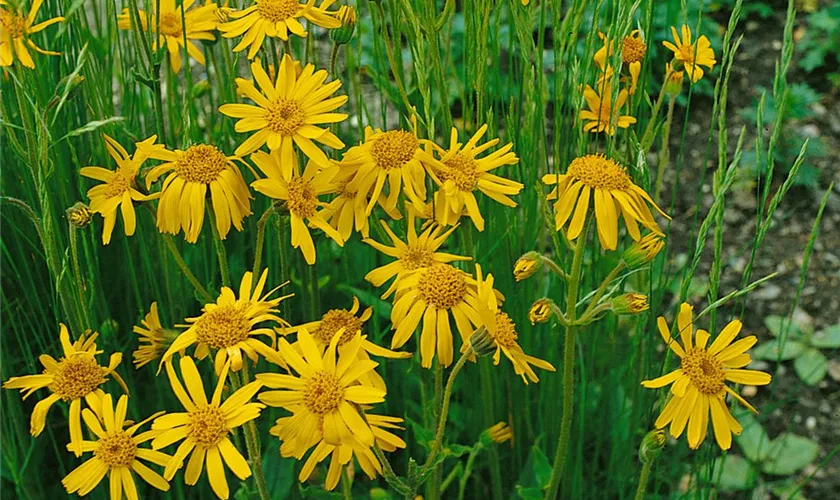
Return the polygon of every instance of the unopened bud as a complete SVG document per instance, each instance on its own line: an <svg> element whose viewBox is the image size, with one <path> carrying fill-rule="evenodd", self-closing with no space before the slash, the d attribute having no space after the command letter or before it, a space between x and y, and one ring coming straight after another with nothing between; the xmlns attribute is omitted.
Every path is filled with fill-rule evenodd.
<svg viewBox="0 0 840 500"><path fill-rule="evenodd" d="M470 347L474 353L480 357L494 354L497 348L493 339L486 327L482 326L474 331L469 340Z"/></svg>
<svg viewBox="0 0 840 500"><path fill-rule="evenodd" d="M680 95L684 79L684 72L671 67L671 64L666 64L666 75L667 79L665 83L664 89L666 93L671 96L675 96Z"/></svg>
<svg viewBox="0 0 840 500"><path fill-rule="evenodd" d="M58 104L66 93L65 101L69 101L75 97L81 89L81 85L85 79L83 75L67 75L60 80L56 87L55 94L47 105L48 110L52 108Z"/></svg>
<svg viewBox="0 0 840 500"><path fill-rule="evenodd" d="M537 271L539 270L542 264L542 259L540 254L534 251L530 251L518 258L514 265L513 273L516 281L521 281L530 277Z"/></svg>
<svg viewBox="0 0 840 500"><path fill-rule="evenodd" d="M219 23L227 23L230 19L230 15L234 9L230 8L226 1L223 7L219 7L214 10L214 14L216 18Z"/></svg>
<svg viewBox="0 0 840 500"><path fill-rule="evenodd" d="M664 446L666 442L666 435L664 429L658 429L649 432L643 439L639 449L639 454L640 460L644 463L651 463L656 459Z"/></svg>
<svg viewBox="0 0 840 500"><path fill-rule="evenodd" d="M211 86L208 80L202 80L193 85L192 90L192 99L198 99L202 97L207 94L211 90Z"/></svg>
<svg viewBox="0 0 840 500"><path fill-rule="evenodd" d="M341 26L330 31L329 34L330 38L335 44L340 45L348 43L352 38L357 21L357 15L355 9L351 6L342 6L337 13L337 19L341 22Z"/></svg>
<svg viewBox="0 0 840 500"><path fill-rule="evenodd" d="M627 293L612 299L611 304L612 310L619 315L629 315L638 314L649 309L646 295L635 293Z"/></svg>
<svg viewBox="0 0 840 500"><path fill-rule="evenodd" d="M622 257L627 267L631 269L638 268L652 261L664 246L663 236L655 233L649 233L640 240L634 243L625 250Z"/></svg>
<svg viewBox="0 0 840 500"><path fill-rule="evenodd" d="M90 211L88 206L81 202L77 202L71 207L66 210L66 216L69 222L76 228L82 228L90 224L92 218L92 214Z"/></svg>
<svg viewBox="0 0 840 500"><path fill-rule="evenodd" d="M480 439L485 445L489 445L491 443L495 443L500 444L513 439L513 429L505 422L500 422L485 430L481 435Z"/></svg>
<svg viewBox="0 0 840 500"><path fill-rule="evenodd" d="M528 317L532 325L538 323L543 323L548 321L552 314L555 306L553 300L546 298L541 298L533 303L529 310Z"/></svg>

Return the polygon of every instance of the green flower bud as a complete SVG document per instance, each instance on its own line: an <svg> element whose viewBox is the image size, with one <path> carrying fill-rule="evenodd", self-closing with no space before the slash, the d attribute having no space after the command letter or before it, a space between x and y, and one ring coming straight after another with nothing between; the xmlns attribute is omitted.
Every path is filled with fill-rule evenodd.
<svg viewBox="0 0 840 500"><path fill-rule="evenodd" d="M639 454L640 460L644 463L652 463L658 456L667 441L664 429L655 429L657 430L650 431L643 439L639 449Z"/></svg>
<svg viewBox="0 0 840 500"><path fill-rule="evenodd" d="M635 269L647 264L652 261L664 246L663 236L653 233L649 233L640 240L634 243L624 251L622 258L629 269Z"/></svg>
<svg viewBox="0 0 840 500"><path fill-rule="evenodd" d="M613 298L611 302L611 307L614 312L619 315L632 315L641 313L649 309L646 295L635 293L627 293L620 296Z"/></svg>
<svg viewBox="0 0 840 500"><path fill-rule="evenodd" d="M334 29L329 32L330 39L337 45L342 45L347 43L352 39L357 21L357 15L353 6L342 6L337 13L337 17L341 24L339 28Z"/></svg>

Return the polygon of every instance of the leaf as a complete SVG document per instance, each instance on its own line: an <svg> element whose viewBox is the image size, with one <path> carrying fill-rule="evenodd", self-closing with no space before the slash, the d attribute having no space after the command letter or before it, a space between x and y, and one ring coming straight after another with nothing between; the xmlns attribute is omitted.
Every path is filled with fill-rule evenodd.
<svg viewBox="0 0 840 500"><path fill-rule="evenodd" d="M432 442L434 441L434 434L432 430L427 429L413 419L407 417L406 422L413 432L415 441L429 451Z"/></svg>
<svg viewBox="0 0 840 500"><path fill-rule="evenodd" d="M840 348L840 322L838 324L828 327L812 335L810 339L810 345L817 348L826 349Z"/></svg>
<svg viewBox="0 0 840 500"><path fill-rule="evenodd" d="M124 120L124 117L120 116L116 116L101 120L91 121L82 126L67 133L62 139L69 137L75 137L93 131L110 124L120 122Z"/></svg>
<svg viewBox="0 0 840 500"><path fill-rule="evenodd" d="M794 322L792 322L788 325L787 319L777 315L771 315L764 318L764 324L773 336L777 337L781 336L784 327L788 327L788 339L796 339L800 338L802 332L800 326Z"/></svg>
<svg viewBox="0 0 840 500"><path fill-rule="evenodd" d="M812 440L792 433L783 433L772 442L768 460L762 464L761 468L764 473L775 475L789 475L793 474L815 460L819 452L819 445Z"/></svg>
<svg viewBox="0 0 840 500"><path fill-rule="evenodd" d="M802 343L792 340L785 341L780 357L779 354L779 339L775 339L761 344L752 351L753 359L774 361L778 360L785 361L793 359L799 356L804 352L806 348Z"/></svg>
<svg viewBox="0 0 840 500"><path fill-rule="evenodd" d="M521 498L532 498L534 497L522 495L529 495L535 491L539 493L539 498L542 498L542 489L546 488L550 480L552 471L552 467L547 457L539 447L535 445L532 446L526 463L519 475L516 488Z"/></svg>
<svg viewBox="0 0 840 500"><path fill-rule="evenodd" d="M539 500L543 499L544 495L540 488L530 487L524 487L520 485L516 485L516 490L518 497L523 500Z"/></svg>
<svg viewBox="0 0 840 500"><path fill-rule="evenodd" d="M290 494L292 486L295 482L295 468L296 460L289 458L285 458L281 457L276 445L270 447L268 451L263 454L263 470L267 485L270 491L279 498L286 498Z"/></svg>
<svg viewBox="0 0 840 500"><path fill-rule="evenodd" d="M473 447L456 444L449 444L441 451L445 456L452 457L460 457L473 451Z"/></svg>
<svg viewBox="0 0 840 500"><path fill-rule="evenodd" d="M719 484L722 489L731 491L746 490L752 488L755 483L758 476L758 471L745 459L737 455L729 454L725 458L716 461L712 479L716 481L719 477Z"/></svg>
<svg viewBox="0 0 840 500"><path fill-rule="evenodd" d="M769 454L771 440L759 422L755 419L751 413L745 411L735 414L735 417L743 427L743 432L739 435L735 436L735 439L745 456L751 461L757 463L763 462Z"/></svg>
<svg viewBox="0 0 840 500"><path fill-rule="evenodd" d="M827 370L827 360L824 355L815 349L807 349L803 354L796 358L794 365L795 370L800 379L808 385L813 386L817 384L825 377Z"/></svg>

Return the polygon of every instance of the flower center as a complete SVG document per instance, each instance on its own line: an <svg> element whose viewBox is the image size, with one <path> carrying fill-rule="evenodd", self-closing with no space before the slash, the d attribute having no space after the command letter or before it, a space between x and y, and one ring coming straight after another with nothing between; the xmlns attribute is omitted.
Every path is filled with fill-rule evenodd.
<svg viewBox="0 0 840 500"><path fill-rule="evenodd" d="M722 363L704 349L696 347L689 350L686 354L681 363L681 368L690 378L692 383L701 393L709 395L717 394L724 388L724 373Z"/></svg>
<svg viewBox="0 0 840 500"><path fill-rule="evenodd" d="M130 188L130 184L128 179L121 171L117 171L113 177L107 182L107 188L105 191L105 196L109 198L112 197L120 196Z"/></svg>
<svg viewBox="0 0 840 500"><path fill-rule="evenodd" d="M418 246L407 246L400 258L400 260L405 268L410 271L421 268L433 266L434 261L433 252L432 252L424 246Z"/></svg>
<svg viewBox="0 0 840 500"><path fill-rule="evenodd" d="M690 64L694 64L695 57L695 53L696 49L693 45L681 45L679 48L680 53L679 58L684 62Z"/></svg>
<svg viewBox="0 0 840 500"><path fill-rule="evenodd" d="M402 130L387 131L380 136L372 143L370 151L376 163L377 167L388 170L401 168L413 158L419 145L417 138L413 133Z"/></svg>
<svg viewBox="0 0 840 500"><path fill-rule="evenodd" d="M344 388L339 381L334 375L324 372L319 372L309 379L304 390L304 405L313 413L317 415L323 415L331 413L338 410L339 406L343 401Z"/></svg>
<svg viewBox="0 0 840 500"><path fill-rule="evenodd" d="M627 64L642 61L645 55L647 47L640 37L636 36L628 36L623 39L622 58L623 63Z"/></svg>
<svg viewBox="0 0 840 500"><path fill-rule="evenodd" d="M268 123L268 127L271 131L279 134L283 136L292 136L304 123L306 117L304 112L300 105L296 100L284 98L277 98L266 111L265 118Z"/></svg>
<svg viewBox="0 0 840 500"><path fill-rule="evenodd" d="M312 333L317 341L323 344L329 344L337 331L342 328L346 328L338 342L339 346L343 345L354 337L357 332L361 330L362 324L361 319L344 309L333 309L323 315L319 327Z"/></svg>
<svg viewBox="0 0 840 500"><path fill-rule="evenodd" d="M317 203L317 198L309 182L300 177L294 177L288 183L287 187L289 195L285 203L287 209L302 218L310 218L315 214Z"/></svg>
<svg viewBox="0 0 840 500"><path fill-rule="evenodd" d="M111 468L126 467L131 465L135 457L137 446L131 437L125 431L119 430L114 434L110 434L98 440L98 447L94 450L94 455Z"/></svg>
<svg viewBox="0 0 840 500"><path fill-rule="evenodd" d="M159 26L160 34L167 36L178 38L182 38L182 21L179 13L173 12L166 12L162 14L161 13Z"/></svg>
<svg viewBox="0 0 840 500"><path fill-rule="evenodd" d="M229 162L225 155L215 146L207 145L195 145L190 147L185 151L180 154L175 162L175 170L177 175L186 181L195 183L208 184L217 179L220 173L228 167Z"/></svg>
<svg viewBox="0 0 840 500"><path fill-rule="evenodd" d="M294 17L302 9L296 0L257 0L257 11L261 17L273 23L279 22Z"/></svg>
<svg viewBox="0 0 840 500"><path fill-rule="evenodd" d="M515 329L516 325L510 318L507 313L500 311L496 313L495 320L495 332L491 334L496 343L503 347L510 348L515 344L518 337L518 334Z"/></svg>
<svg viewBox="0 0 840 500"><path fill-rule="evenodd" d="M0 9L0 26L2 26L3 31L7 31L10 38L19 38L23 36L25 28L25 18L5 9Z"/></svg>
<svg viewBox="0 0 840 500"><path fill-rule="evenodd" d="M476 165L472 157L459 153L452 158L443 163L449 168L440 172L441 179L445 181L449 180L453 180L458 189L462 191L470 192L474 190L477 184L479 173L476 168Z"/></svg>
<svg viewBox="0 0 840 500"><path fill-rule="evenodd" d="M214 348L225 348L233 346L247 339L251 328L250 322L245 315L242 307L236 304L217 307L201 315L195 324L198 341L206 344Z"/></svg>
<svg viewBox="0 0 840 500"><path fill-rule="evenodd" d="M632 182L630 178L623 167L612 160L600 155L588 155L574 159L568 167L567 174L573 178L592 188L611 190L628 190Z"/></svg>
<svg viewBox="0 0 840 500"><path fill-rule="evenodd" d="M53 381L49 387L52 391L60 396L63 401L70 401L82 398L92 392L105 382L104 370L91 355L76 355L69 358L62 358L56 371L53 376Z"/></svg>
<svg viewBox="0 0 840 500"><path fill-rule="evenodd" d="M189 414L188 432L188 436L194 439L197 443L206 447L210 447L215 445L227 435L229 431L226 424L225 418L220 409L214 406L209 406L195 410Z"/></svg>
<svg viewBox="0 0 840 500"><path fill-rule="evenodd" d="M431 267L424 271L418 283L421 298L430 306L439 309L450 309L460 303L467 294L467 283L463 272L449 265L444 264Z"/></svg>

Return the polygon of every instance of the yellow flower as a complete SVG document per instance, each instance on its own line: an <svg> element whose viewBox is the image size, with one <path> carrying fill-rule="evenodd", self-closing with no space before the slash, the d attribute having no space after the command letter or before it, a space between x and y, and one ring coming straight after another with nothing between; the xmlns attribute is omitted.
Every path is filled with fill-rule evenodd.
<svg viewBox="0 0 840 500"><path fill-rule="evenodd" d="M10 9L0 8L0 67L9 67L16 59L25 67L34 69L35 65L28 48L45 55L60 55L60 52L48 51L40 48L31 40L30 35L34 34L53 24L64 21L64 17L56 17L35 25L33 23L44 0L33 0L26 16L5 0L1 0L0 6L10 7Z"/></svg>
<svg viewBox="0 0 840 500"><path fill-rule="evenodd" d="M297 167L297 160L293 156L292 175L286 176L282 171L284 167L280 152L275 150L270 153L259 151L249 157L263 172L268 178L254 181L251 186L257 191L273 199L282 200L290 214L291 230L291 243L294 248L300 248L308 265L313 265L316 260L315 246L307 225L321 229L339 245L343 247L344 241L340 234L327 223L323 213L316 210L325 204L319 200L318 196L334 192L336 188L332 183L336 168L332 167L322 170L315 161L309 161L301 176Z"/></svg>
<svg viewBox="0 0 840 500"><path fill-rule="evenodd" d="M678 331L683 345L671 337L669 328L663 316L658 318L658 329L666 343L681 360L681 367L666 375L652 380L643 381L642 385L647 388L659 388L671 384L670 397L655 424L660 429L670 424L670 434L677 439L688 426L688 445L694 450L703 442L707 433L710 417L717 443L724 451L731 447L732 433L739 435L743 428L730 413L724 398L728 393L753 412L758 412L739 395L725 384L726 381L751 385L768 385L772 377L764 372L740 369L752 362L747 350L757 342L756 336L749 336L734 342L742 327L740 320L734 320L727 324L713 342L707 346L710 336L705 330L699 329L694 334L692 306L683 302L677 319Z"/></svg>
<svg viewBox="0 0 840 500"><path fill-rule="evenodd" d="M620 111L627 99L629 92L625 89L621 89L614 105L612 101L612 92L610 84L606 83L598 87L602 90L600 95L588 85L584 88L584 96L589 109L580 111L580 119L588 122L583 126L583 131L602 132L606 131L607 135L615 135L616 127L627 128L638 121L634 117L627 115L621 115Z"/></svg>
<svg viewBox="0 0 840 500"><path fill-rule="evenodd" d="M582 231L590 206L590 194L594 201L594 211L597 224L597 230L601 245L606 250L613 250L617 247L618 233L618 217L622 216L628 231L633 240L638 241L641 237L637 222L659 235L662 234L647 205L651 205L664 217L669 218L655 203L645 191L635 185L623 167L612 160L599 154L579 157L572 161L565 174L545 174L541 180L547 185L557 184L547 198L557 200L554 206L556 214L556 227L558 231L571 219L567 234L570 241L576 239Z"/></svg>
<svg viewBox="0 0 840 500"><path fill-rule="evenodd" d="M329 34L330 38L335 44L340 45L347 44L352 38L357 22L357 14L355 8L352 6L346 5L340 7L336 15L336 17L341 24L338 28L331 30Z"/></svg>
<svg viewBox="0 0 840 500"><path fill-rule="evenodd" d="M285 178L288 178L295 154L292 143L297 145L306 156L325 168L330 165L329 159L313 140L332 148L343 149L345 144L327 129L318 126L344 121L348 115L332 112L347 102L348 97L344 95L328 98L341 87L341 81L336 79L327 84L323 84L328 75L325 70L315 71L313 64L307 64L299 76L295 74L295 61L286 53L281 63L277 78L273 84L258 60L251 64L251 71L261 91L246 80L240 78L236 79L237 87L257 104L224 104L218 110L223 114L238 119L234 129L241 133L257 131L237 147L236 154L242 156L254 152L266 143L271 151L280 149Z"/></svg>
<svg viewBox="0 0 840 500"><path fill-rule="evenodd" d="M81 202L77 202L77 203L65 210L65 216L72 226L77 229L83 228L90 224L92 218L92 214L88 206Z"/></svg>
<svg viewBox="0 0 840 500"><path fill-rule="evenodd" d="M302 355L283 338L279 339L281 355L298 375L263 373L255 377L267 387L280 390L260 392L259 401L271 406L284 408L294 414L285 422L288 427L289 452L300 457L314 443L322 439L328 444L336 446L354 441L365 447L373 446L374 434L352 403L358 405L384 402L385 390L358 384L361 377L372 370L379 364L371 360L359 361L358 352L362 346L362 336L357 332L352 340L347 343L340 354L336 352L340 334L335 336L323 355L312 337L304 327L298 331L298 345Z"/></svg>
<svg viewBox="0 0 840 500"><path fill-rule="evenodd" d="M87 193L91 201L90 212L102 214L105 223L102 235L102 241L104 245L109 244L116 221L118 207L122 215L126 236L132 236L136 228L136 217L133 201L146 201L156 199L160 197L159 193L144 195L137 190L136 175L141 165L148 157L144 149L153 143L153 138L138 144L137 150L132 158L118 142L103 133L108 153L116 161L118 168L114 171L95 166L83 167L80 171L81 175L104 183L91 188Z"/></svg>
<svg viewBox="0 0 840 500"><path fill-rule="evenodd" d="M307 323L292 327L274 329L281 334L289 334L304 329L311 333L322 354L339 331L343 331L337 342L337 348L339 353L343 352L344 346L354 338L356 334L361 331L365 323L372 315L372 306L365 309L360 316L356 316L360 306L358 299L354 295L351 309L332 309L323 315L320 320ZM362 346L358 353L358 358L363 361L370 360L369 355L378 356L393 359L404 359L413 356L408 352L397 352L379 346L369 341L363 334L362 339ZM385 382L379 374L372 370L359 378L362 384L385 390ZM292 346L298 346L296 341Z"/></svg>
<svg viewBox="0 0 840 500"><path fill-rule="evenodd" d="M440 156L440 164L431 164L430 175L441 189L435 193L434 197L437 219L442 225L452 225L466 212L478 230L483 231L485 222L479 210L474 191L478 190L504 206L513 207L518 205L507 196L518 194L524 186L518 182L494 175L490 171L504 165L513 165L519 162L512 150L512 142L482 158L477 157L500 142L499 139L493 139L481 145L477 145L489 127L485 124L463 145L459 142L457 129L453 128L450 137L450 147L447 151L437 145L433 146Z"/></svg>
<svg viewBox="0 0 840 500"><path fill-rule="evenodd" d="M81 496L85 496L101 483L107 473L109 475L110 499L121 499L124 491L126 498L137 499L138 495L134 477L134 472L145 482L162 491L169 491L169 484L164 478L140 461L147 461L163 467L172 457L161 452L138 446L158 436L159 431L148 431L134 435L143 425L163 412L158 413L125 429L128 400L128 395L121 396L115 408L110 394L105 394L102 399L101 418L89 409L83 410L82 415L88 429L97 439L93 441L82 441L83 452L92 452L94 456L65 476L62 483L69 494L77 493Z"/></svg>
<svg viewBox="0 0 840 500"><path fill-rule="evenodd" d="M172 363L166 362L166 371L174 393L186 411L158 416L153 423L152 430L162 431L152 442L152 447L157 450L181 441L175 453L167 463L164 473L165 479L170 480L183 465L186 458L190 456L185 473L185 483L191 486L196 484L206 463L208 479L212 490L221 499L226 500L230 494L223 463L242 481L251 476L250 466L234 445L229 436L234 429L258 417L265 405L250 401L262 386L261 382L252 382L238 389L222 402L222 394L228 372L229 362L223 366L210 402L208 402L201 377L191 357L183 357L180 361L181 373L186 389L179 381Z"/></svg>
<svg viewBox="0 0 840 500"><path fill-rule="evenodd" d="M554 312L556 306L551 299L545 298L541 298L534 302L529 309L528 317L532 325L539 323L543 323L547 322Z"/></svg>
<svg viewBox="0 0 840 500"><path fill-rule="evenodd" d="M514 437L513 429L505 422L500 422L485 430L488 438L493 442L500 444L513 439Z"/></svg>
<svg viewBox="0 0 840 500"><path fill-rule="evenodd" d="M162 144L153 145L156 135L142 143L138 143L138 148L145 148L148 157L166 162L151 169L146 176L147 188L161 176L165 176L161 190L161 196L157 210L157 227L161 233L177 234L183 229L187 242L195 243L203 226L206 196L209 189L216 226L221 238L225 239L232 225L238 230L242 231L242 220L251 213L249 201L251 197L242 174L233 162L238 157L228 157L215 146L203 144L192 145L183 151L179 150L170 151Z"/></svg>
<svg viewBox="0 0 840 500"><path fill-rule="evenodd" d="M179 72L182 65L181 57L185 41L188 54L200 64L205 66L205 58L203 52L194 44L192 40L204 40L211 41L215 40L215 32L218 22L216 15L217 5L212 2L190 10L196 0L183 0L183 5L176 5L175 0L160 0L159 21L154 12L148 13L142 10L138 10L142 31L159 34L158 39L152 41L152 50L157 51L159 47L166 47L168 52L171 66L174 72ZM133 30L132 24L135 19L134 14L125 7L118 18L118 28L125 30ZM182 19L182 8L185 14Z"/></svg>
<svg viewBox="0 0 840 500"><path fill-rule="evenodd" d="M78 456L82 454L81 403L84 398L89 407L98 407L100 399L104 393L98 388L106 382L109 374L115 378L127 394L128 390L123 380L115 371L122 358L122 354L118 352L111 354L108 367L100 366L95 356L103 351L97 351L95 341L98 334L94 333L87 337L83 334L76 342L71 344L68 330L64 324L60 324L60 340L64 354L57 362L52 356L45 354L38 357L45 369L43 374L12 377L2 385L4 389L20 389L25 399L38 389L47 387L52 394L36 404L32 412L30 423L30 434L36 437L44 430L47 414L52 405L59 400L70 403L69 413L70 449Z"/></svg>
<svg viewBox="0 0 840 500"><path fill-rule="evenodd" d="M542 267L543 262L542 255L535 251L529 251L518 258L514 265L513 273L516 281L521 281L530 277Z"/></svg>
<svg viewBox="0 0 840 500"><path fill-rule="evenodd" d="M494 365L499 365L501 352L512 362L516 374L521 376L524 383L540 381L531 365L544 370L555 371L554 367L548 362L526 354L517 342L518 336L515 324L507 314L499 309L500 295L493 289L494 279L491 273L484 279L480 265L476 264L477 293L478 297L476 310L481 321L478 325L486 328L495 348L493 356ZM471 348L468 344L464 343L461 350L462 354Z"/></svg>
<svg viewBox="0 0 840 500"><path fill-rule="evenodd" d="M385 255L398 259L383 266L374 269L365 275L365 279L378 288L392 278L396 276L395 280L381 297L386 298L395 291L400 280L406 273L431 266L438 263L470 260L470 257L461 256L437 251L458 226L451 228L442 233L443 229L439 226L429 226L418 236L415 228L414 215L409 212L407 240L402 241L383 220L379 222L390 238L393 246L388 246L368 238L362 240Z"/></svg>
<svg viewBox="0 0 840 500"><path fill-rule="evenodd" d="M664 88L665 92L672 96L675 96L680 94L684 80L685 72L673 69L670 63L666 63L665 72L667 80Z"/></svg>
<svg viewBox="0 0 840 500"><path fill-rule="evenodd" d="M626 293L616 297L611 300L611 308L614 313L620 315L628 315L639 314L642 312L649 310L649 306L646 295L637 293Z"/></svg>
<svg viewBox="0 0 840 500"><path fill-rule="evenodd" d="M630 86L628 91L629 95L633 95L636 90L641 69L641 62L645 57L647 46L641 37L639 30L633 30L629 35L623 38L622 43L621 56L623 67L626 67L630 76ZM598 50L594 56L594 60L603 73L603 74L612 73L612 69L606 59L613 54L613 42L607 39L603 33L599 32L600 38L604 41L604 45ZM607 77L601 81L610 81ZM624 76L621 81L626 81Z"/></svg>
<svg viewBox="0 0 840 500"><path fill-rule="evenodd" d="M132 331L139 336L138 341L140 345L133 353L133 362L137 370L141 367L160 357L163 352L167 350L177 336L178 332L164 329L159 319L157 302L153 302L148 313L141 322L142 326L134 326Z"/></svg>
<svg viewBox="0 0 840 500"><path fill-rule="evenodd" d="M663 249L665 244L663 240L664 235L655 232L649 233L629 246L623 253L622 258L627 267L631 269L635 269L651 262L659 253Z"/></svg>
<svg viewBox="0 0 840 500"><path fill-rule="evenodd" d="M289 40L289 32L300 37L307 37L307 32L298 19L305 18L309 23L326 28L337 28L341 26L341 22L336 19L335 13L327 10L334 0L324 0L320 7L315 6L315 0L309 0L305 3L301 3L297 0L255 0L251 6L242 10L229 12L228 17L233 20L218 26L225 38L233 38L244 35L240 43L233 48L233 52L239 52L249 47L248 59L253 59L262 46L266 36L283 40Z"/></svg>
<svg viewBox="0 0 840 500"><path fill-rule="evenodd" d="M695 83L703 77L705 71L699 66L705 66L711 70L716 63L715 56L709 40L704 34L697 39L696 44L692 44L692 36L690 28L684 24L681 29L682 35L682 39L674 26L670 28L675 42L663 41L663 45L674 53L674 60L678 63L685 67L691 82ZM680 69L674 63L675 69Z"/></svg>
<svg viewBox="0 0 840 500"><path fill-rule="evenodd" d="M238 371L242 366L243 361L242 356L243 352L256 363L259 354L275 364L283 365L282 359L274 349L275 341L275 331L267 327L256 327L260 322L271 321L284 325L289 324L277 315L276 305L291 295L268 299L280 286L262 295L268 275L268 269L265 269L252 292L253 278L252 272L246 272L241 280L238 299L230 287L223 287L216 302L206 304L202 310L204 314L195 318L187 318L190 327L178 336L162 357L161 364L170 361L174 353L196 344L195 357L201 359L207 358L211 348L216 350L214 361L215 372L219 375L229 358L232 371ZM267 336L271 342L271 347L256 339L257 334Z"/></svg>

